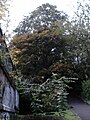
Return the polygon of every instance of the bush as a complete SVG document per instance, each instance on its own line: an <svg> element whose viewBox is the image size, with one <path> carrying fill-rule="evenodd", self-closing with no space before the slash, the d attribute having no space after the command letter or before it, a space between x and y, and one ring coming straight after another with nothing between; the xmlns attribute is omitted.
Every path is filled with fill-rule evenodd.
<svg viewBox="0 0 90 120"><path fill-rule="evenodd" d="M33 110L33 113L41 113L45 112L46 114L50 114L50 112L61 111L66 109L66 100L67 96L66 98L67 94L66 89L65 90L66 84L64 82L63 78L58 78L60 77L54 74L53 75L50 79L47 79L47 81L40 85L30 86L33 88L30 91L32 102L31 101L31 106Z"/></svg>
<svg viewBox="0 0 90 120"><path fill-rule="evenodd" d="M82 91L81 96L82 94L83 99L87 101L90 100L90 80L86 80L82 82Z"/></svg>
<svg viewBox="0 0 90 120"><path fill-rule="evenodd" d="M30 100L30 103L27 108L28 111L28 107L30 108L33 114L40 114L44 113L48 115L52 114L50 113L53 112L51 113L58 111L56 112L61 112L66 109L67 105L67 98L68 92L67 94L66 88L67 86L65 82L65 78L63 77L58 76L57 74L53 74L51 78L46 80L43 84L39 85L41 84L29 84L29 88L25 88L25 89L20 91L21 93L21 98L23 98L23 95L25 99L26 97L29 102ZM23 103L26 104L28 103Z"/></svg>

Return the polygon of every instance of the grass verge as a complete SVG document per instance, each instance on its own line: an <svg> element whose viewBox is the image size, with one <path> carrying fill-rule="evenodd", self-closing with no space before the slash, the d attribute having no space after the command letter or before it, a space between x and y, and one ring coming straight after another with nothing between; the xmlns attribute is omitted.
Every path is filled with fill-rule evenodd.
<svg viewBox="0 0 90 120"><path fill-rule="evenodd" d="M75 114L69 109L66 110L61 113L59 112L55 112L54 111L53 116L59 116L57 117L61 116L65 119L63 120L80 120L79 116L78 116Z"/></svg>
<svg viewBox="0 0 90 120"><path fill-rule="evenodd" d="M74 114L71 110L67 110L64 112L64 116L65 120L80 120L78 116Z"/></svg>

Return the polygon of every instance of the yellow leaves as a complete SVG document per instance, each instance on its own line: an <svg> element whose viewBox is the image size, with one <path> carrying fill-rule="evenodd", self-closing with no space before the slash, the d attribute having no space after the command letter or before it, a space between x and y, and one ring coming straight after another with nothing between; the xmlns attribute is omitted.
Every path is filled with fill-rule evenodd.
<svg viewBox="0 0 90 120"><path fill-rule="evenodd" d="M18 55L21 51L18 49L16 48L12 48L14 49L10 49L10 53L14 64L18 64L19 60L18 62L16 55L17 57L17 53Z"/></svg>
<svg viewBox="0 0 90 120"><path fill-rule="evenodd" d="M5 15L5 11L7 11L8 7L7 9L8 4L6 3L10 0L0 0L0 19L2 19Z"/></svg>

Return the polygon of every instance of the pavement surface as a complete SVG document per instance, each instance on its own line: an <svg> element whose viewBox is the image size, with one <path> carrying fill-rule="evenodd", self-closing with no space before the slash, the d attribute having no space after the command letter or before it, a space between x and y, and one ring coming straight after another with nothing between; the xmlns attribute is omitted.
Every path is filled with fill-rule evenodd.
<svg viewBox="0 0 90 120"><path fill-rule="evenodd" d="M71 97L71 95L68 99L68 102L73 112L79 116L80 118L80 120L90 120L90 105L86 104L88 103L82 102L84 101L77 97Z"/></svg>

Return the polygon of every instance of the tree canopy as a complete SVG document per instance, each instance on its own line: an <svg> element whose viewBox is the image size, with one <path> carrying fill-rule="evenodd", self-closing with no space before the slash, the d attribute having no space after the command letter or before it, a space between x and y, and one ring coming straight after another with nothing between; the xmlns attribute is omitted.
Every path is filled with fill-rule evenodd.
<svg viewBox="0 0 90 120"><path fill-rule="evenodd" d="M43 4L37 8L37 9L32 12L27 16L26 15L24 19L23 20L23 22L22 20L14 31L17 32L15 33L19 35L21 34L25 34L23 33L37 31L41 26L45 25L49 27L56 21L58 21L62 19L66 19L67 17L67 16L64 12L60 11L57 10L56 7L57 6L51 5L48 3L44 4Z"/></svg>
<svg viewBox="0 0 90 120"><path fill-rule="evenodd" d="M83 72L77 76L81 77L82 74L82 79L86 77L84 76L89 76L88 72L89 68L89 58L90 54L89 33L89 26L87 12L89 11L81 13L83 12L82 11L85 11L88 6L87 4L85 10L84 7L80 4L78 9L82 10L81 12L77 12L77 16L75 20L70 23L67 19L67 15L64 14L64 17L62 14L63 12L58 11L55 6L49 5L48 3L41 6L40 6L22 21L20 25L15 29L19 30L16 32L19 34L24 34L19 37L17 37L13 40L12 44L13 44L14 57L17 61L18 69L19 67L22 72L22 74L29 77L34 76L37 76L37 74L43 74L42 70L43 71L45 76L45 72L50 75L52 66L59 66L60 63L69 64L71 65L69 66L77 66L76 68L79 73ZM32 33L31 34L32 31L36 31ZM48 71L49 73L46 72Z"/></svg>
<svg viewBox="0 0 90 120"><path fill-rule="evenodd" d="M23 75L25 75L27 79L27 75L30 78L37 76L37 80L39 76L40 78L38 79L42 79L42 77L45 77L45 74L49 76L49 74L51 75L50 69L49 71L51 65L54 65L52 64L58 62L58 61L60 58L63 59L63 55L65 54L64 49L65 51L65 46L63 46L64 41L64 37L63 39L60 39L59 35L54 34L53 32L48 29L45 32L45 30L40 33L28 34L21 36L16 39L12 41L14 46L15 46L13 55L15 54L14 59L16 55L17 60L17 66ZM60 47L60 51L59 49Z"/></svg>
<svg viewBox="0 0 90 120"><path fill-rule="evenodd" d="M85 7L80 4L76 13L75 19L69 22L65 13L63 17L62 13L64 12L57 11L55 6L54 6L47 4L43 4L43 5L39 7L23 20L20 24L16 29L16 33L20 36L15 36L11 43L11 52L13 57L13 61L15 62L20 76L20 80L27 80L30 85L33 83L37 86L41 85L50 78L53 74L58 74L59 78L63 76L68 77L74 77L78 78L78 81L76 85L75 89L82 89L77 85L81 85L81 81L86 80L90 78L90 25L89 20L90 22L89 14L90 14L88 10L90 9L89 5L85 3ZM85 84L86 86L85 81L83 87ZM32 85L31 88L33 88Z"/></svg>
<svg viewBox="0 0 90 120"><path fill-rule="evenodd" d="M75 77L73 72L74 68L74 64L76 61L75 49L76 49L73 44L73 41L76 39L75 36L66 34L67 33L62 33L62 31L59 33L55 32L55 28L54 30L49 28L45 29L36 33L28 33L24 35L17 37L13 40L11 44L13 45L12 50L12 55L17 66L18 70L22 71L21 72L21 73L25 79L30 79L31 81L39 83L39 82L43 82L52 75L53 71L55 73L60 73L61 75L62 76ZM77 71L76 72L77 74Z"/></svg>

